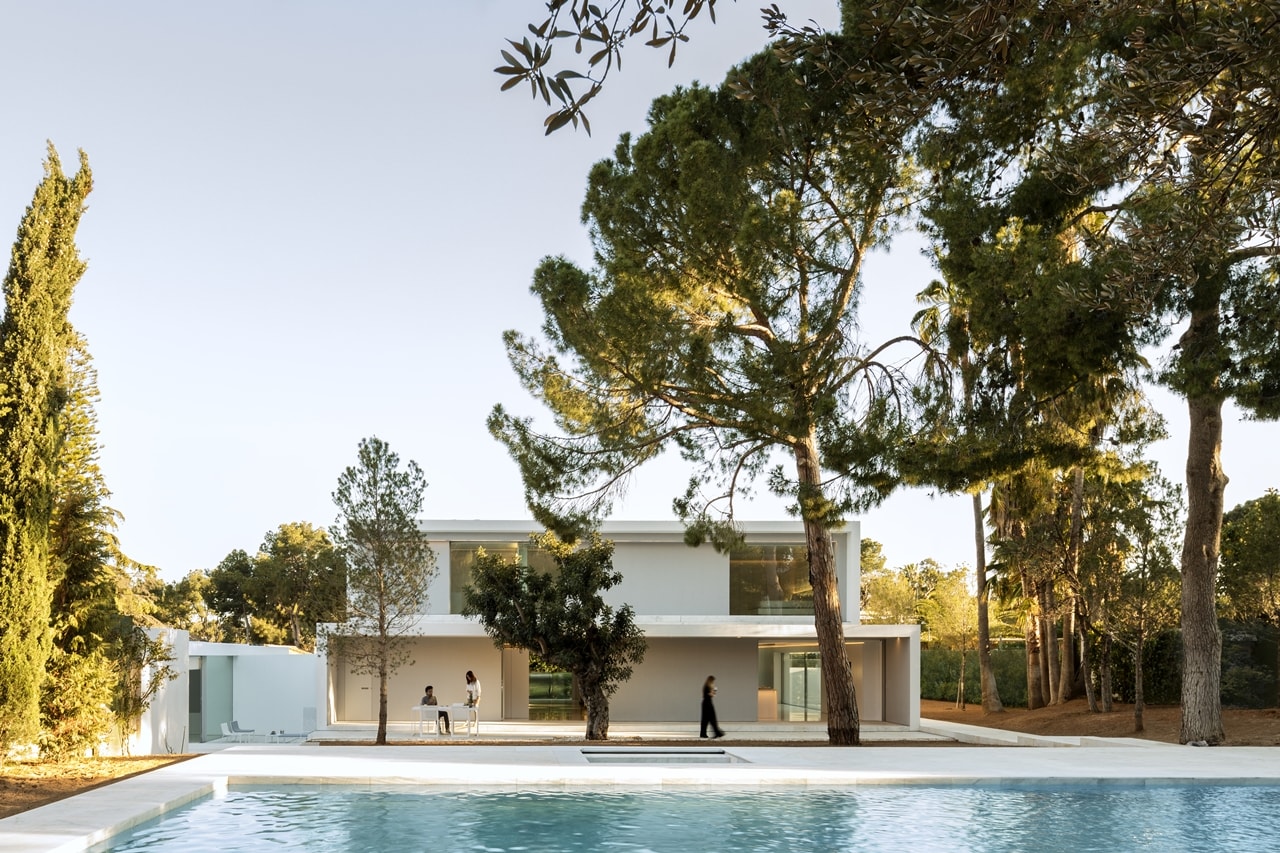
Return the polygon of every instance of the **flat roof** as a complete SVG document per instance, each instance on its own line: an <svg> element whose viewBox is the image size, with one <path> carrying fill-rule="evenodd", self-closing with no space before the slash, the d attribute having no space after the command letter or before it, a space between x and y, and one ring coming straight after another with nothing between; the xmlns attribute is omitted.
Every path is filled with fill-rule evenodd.
<svg viewBox="0 0 1280 853"><path fill-rule="evenodd" d="M444 520L438 519L419 519L418 528L430 536L438 537L483 539L489 537L524 540L543 531L543 526L530 519L503 520L467 519ZM605 538L617 541L683 541L684 527L680 520L620 520L603 522L598 532ZM766 537L783 537L803 540L804 530L801 520L738 521L738 525L749 538ZM846 536L858 522L852 520L841 528L831 530L834 536Z"/></svg>

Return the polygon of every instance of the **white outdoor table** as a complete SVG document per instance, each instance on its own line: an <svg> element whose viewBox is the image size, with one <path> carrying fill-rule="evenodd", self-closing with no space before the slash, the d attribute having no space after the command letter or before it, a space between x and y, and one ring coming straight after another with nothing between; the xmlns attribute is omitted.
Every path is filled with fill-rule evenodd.
<svg viewBox="0 0 1280 853"><path fill-rule="evenodd" d="M452 732L455 736L459 734L459 725L466 725L469 734L479 734L478 706L473 706L462 703L455 703L448 706L450 714Z"/></svg>

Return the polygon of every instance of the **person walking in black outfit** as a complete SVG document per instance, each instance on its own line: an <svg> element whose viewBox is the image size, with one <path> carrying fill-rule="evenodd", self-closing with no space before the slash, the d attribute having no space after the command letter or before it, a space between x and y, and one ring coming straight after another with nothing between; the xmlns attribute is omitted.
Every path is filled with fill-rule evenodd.
<svg viewBox="0 0 1280 853"><path fill-rule="evenodd" d="M720 738L724 736L724 732L719 727L713 702L713 698L717 690L714 676L708 676L702 688L701 723L700 738L708 738L708 726L712 728L714 738Z"/></svg>

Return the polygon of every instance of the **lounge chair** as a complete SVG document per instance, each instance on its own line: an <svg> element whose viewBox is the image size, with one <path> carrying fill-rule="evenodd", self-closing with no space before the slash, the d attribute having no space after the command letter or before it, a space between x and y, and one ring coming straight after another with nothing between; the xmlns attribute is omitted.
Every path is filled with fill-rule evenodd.
<svg viewBox="0 0 1280 853"><path fill-rule="evenodd" d="M251 735L256 731L253 729L244 729L239 726L238 721L232 720L229 725L232 732L241 737L242 740L247 741L252 740Z"/></svg>
<svg viewBox="0 0 1280 853"><path fill-rule="evenodd" d="M229 723L221 723L220 726L222 734L224 739L234 742L239 742L241 739L239 735L231 729Z"/></svg>

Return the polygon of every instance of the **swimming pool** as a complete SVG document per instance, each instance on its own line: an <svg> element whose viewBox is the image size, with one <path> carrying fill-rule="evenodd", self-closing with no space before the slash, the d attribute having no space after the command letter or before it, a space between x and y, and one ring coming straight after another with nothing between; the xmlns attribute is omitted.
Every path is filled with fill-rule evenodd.
<svg viewBox="0 0 1280 853"><path fill-rule="evenodd" d="M834 789L775 789L522 792L434 790L402 786L237 786L90 849L118 853L211 853L232 850L304 851L311 853L362 851L523 851L671 853L675 851L1036 851L1107 851L1209 851L1243 853L1274 850L1280 842L1280 786L1151 786L1109 784L1059 787L875 786Z"/></svg>

